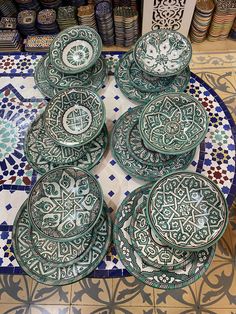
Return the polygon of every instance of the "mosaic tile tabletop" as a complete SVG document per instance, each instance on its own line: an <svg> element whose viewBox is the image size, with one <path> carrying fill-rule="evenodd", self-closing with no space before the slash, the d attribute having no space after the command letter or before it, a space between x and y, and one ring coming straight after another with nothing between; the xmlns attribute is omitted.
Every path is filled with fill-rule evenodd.
<svg viewBox="0 0 236 314"><path fill-rule="evenodd" d="M0 55L0 67L1 71L0 78L0 126L1 130L0 137L0 208L1 212L0 221L0 273L13 274L22 272L15 259L12 247L11 238L12 226L15 216L21 205L28 196L29 192L39 176L29 165L23 152L23 140L29 124L39 112L43 111L47 103L35 85L33 75L35 66L42 56L41 54L28 54L21 53L13 55ZM208 112L210 121L208 132L205 139L198 148L193 161L188 169L201 173L216 182L227 199L228 205L232 204L236 190L235 165L235 141L236 129L235 124L228 110L223 102L212 89L197 76L192 73L187 92L200 101ZM135 179L125 173L118 165L108 150L99 165L95 167L92 171L102 186L104 198L108 205L112 216L121 202L130 192L144 183L140 180ZM99 93L105 104L107 115L107 126L110 133L115 122L123 112L136 105L123 96L116 83L113 75L114 65L121 55L115 53L105 55L110 69L110 74L108 80ZM128 274L118 257L112 245L110 251L96 270L92 273L90 277L120 277Z"/></svg>

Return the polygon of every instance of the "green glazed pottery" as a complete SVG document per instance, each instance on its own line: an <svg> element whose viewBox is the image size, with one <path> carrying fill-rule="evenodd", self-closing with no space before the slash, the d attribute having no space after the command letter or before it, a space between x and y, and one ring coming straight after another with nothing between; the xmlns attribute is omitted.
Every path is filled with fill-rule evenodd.
<svg viewBox="0 0 236 314"><path fill-rule="evenodd" d="M93 29L87 26L81 25L83 26L75 26L67 29L59 33L50 46L49 54L52 65L60 71L69 74L79 73L84 71L94 65L97 60L100 56L102 47L102 42L100 37L98 33Z"/></svg>
<svg viewBox="0 0 236 314"><path fill-rule="evenodd" d="M165 77L176 75L183 71L188 65L191 59L192 53L192 49L191 44L186 37L178 32L170 30L159 29L147 33L140 38L136 43L134 49L134 57L135 61L142 71L154 76Z"/></svg>
<svg viewBox="0 0 236 314"><path fill-rule="evenodd" d="M138 279L144 283L155 288L166 289L177 289L189 285L199 279L207 270L214 256L215 246L196 252L193 252L189 261L185 266L175 270L164 270L147 264L141 257L133 247L129 231L130 225L134 212L138 209L139 205L144 202L144 196L148 197L148 190L146 185L133 191L127 196L119 207L116 213L113 231L113 236L116 249L120 259L127 270Z"/></svg>
<svg viewBox="0 0 236 314"><path fill-rule="evenodd" d="M43 120L41 115L36 120L34 120L29 128L25 138L24 145L24 152L26 156L28 162L38 173L43 174L56 167L59 166L59 163L53 163L48 161L42 157L43 151L37 148L42 147L42 143L40 140L39 142L41 130L44 129ZM81 157L73 162L66 162L66 164L88 170L92 169L100 160L104 154L108 144L108 134L107 129L105 124L101 132L97 137L87 144L78 148L80 154L81 152ZM59 147L63 147L59 145ZM61 155L60 158L61 161Z"/></svg>
<svg viewBox="0 0 236 314"><path fill-rule="evenodd" d="M131 100L136 102L140 104L145 104L159 96L161 92L150 92L152 91L146 92L142 91L133 84L130 75L130 68L134 62L133 51L130 51L123 56L119 61L116 66L115 72L115 76L116 82L123 94ZM189 82L190 76L190 70L188 66L177 76L175 78L170 84L165 87L165 92L177 92L184 91L187 86Z"/></svg>
<svg viewBox="0 0 236 314"><path fill-rule="evenodd" d="M103 196L101 188L96 179L88 172L82 169L70 166L61 166L49 171L40 178L33 187L30 193L27 205L29 217L34 227L44 236L56 241L72 240L81 236L93 228L101 212L103 204Z"/></svg>
<svg viewBox="0 0 236 314"><path fill-rule="evenodd" d="M87 276L97 267L104 257L109 247L111 235L111 221L105 209L102 212L92 232L94 240L92 239L93 244L81 260L77 260L72 264L64 266L55 266L53 263L47 262L40 257L35 252L33 246L31 234L30 235L32 228L31 221L28 214L26 203L24 203L18 213L14 221L12 238L13 242L14 253L17 260L22 269L30 276L34 279L44 284L56 286L70 284L79 280ZM60 252L61 257L64 252ZM42 255L43 248L41 248L41 253ZM49 250L47 253L50 254Z"/></svg>
<svg viewBox="0 0 236 314"><path fill-rule="evenodd" d="M141 137L136 131L137 140L134 139L130 140L131 136L133 137L133 127L138 124L139 118L143 109L143 107L138 106L127 111L117 120L113 128L111 139L111 150L113 156L121 168L130 175L142 180L151 181L156 181L157 179L165 174L178 170L187 168L193 159L194 158L195 150L185 153L181 155L171 156L168 157L150 150L145 147L142 140L138 139Z"/></svg>
<svg viewBox="0 0 236 314"><path fill-rule="evenodd" d="M130 223L130 227L129 232L134 250L139 254L143 261L149 265L166 270L170 270L182 268L187 264L192 257L192 253L175 249L166 245L158 239L152 231L150 227L147 222L147 219L145 215L145 211L147 204L148 195L150 191L151 187L147 186L146 190L143 190L143 195L142 202L139 202L139 206L135 207L135 209Z"/></svg>
<svg viewBox="0 0 236 314"><path fill-rule="evenodd" d="M143 110L139 122L139 128L141 136L146 146L153 150L164 154L175 155L187 152L197 147L204 138L208 129L208 116L206 111L202 105L192 96L182 93L170 93L166 94L163 94L147 104Z"/></svg>
<svg viewBox="0 0 236 314"><path fill-rule="evenodd" d="M45 127L48 134L54 141L61 145L71 147L84 145L88 143L98 136L105 122L105 108L101 99L97 94L90 90L81 88L67 90L59 94L53 98L46 108L44 113L45 123Z"/></svg>
<svg viewBox="0 0 236 314"><path fill-rule="evenodd" d="M160 179L153 187L150 193L146 210L146 215L151 227L158 237L166 244L178 249L193 251L198 251L210 247L220 239L224 232L228 222L228 209L226 201L223 194L220 190L211 180L204 176L197 173L187 172L177 172L166 176Z"/></svg>

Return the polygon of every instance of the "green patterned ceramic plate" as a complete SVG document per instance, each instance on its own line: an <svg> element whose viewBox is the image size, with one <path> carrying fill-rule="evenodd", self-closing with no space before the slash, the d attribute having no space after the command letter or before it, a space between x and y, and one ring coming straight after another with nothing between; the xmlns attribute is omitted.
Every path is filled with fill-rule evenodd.
<svg viewBox="0 0 236 314"><path fill-rule="evenodd" d="M54 68L50 61L48 56L45 61L47 70L46 75L47 73L48 80L52 86L57 87L64 89L67 89L75 87L84 87L92 89L96 91L100 89L106 77L107 73L107 67L105 59L101 57L96 61L95 65L88 69L80 73L70 74L66 74Z"/></svg>
<svg viewBox="0 0 236 314"><path fill-rule="evenodd" d="M41 151L38 150L38 147L42 144L39 141L39 135L43 126L43 120L39 117L35 120L34 120L28 130L27 134L25 138L24 147L24 152L26 156L28 162L38 173L43 174L54 168L59 165L49 162L42 157ZM67 164L73 166L88 170L92 169L100 160L104 154L107 147L108 141L108 134L107 129L105 124L103 128L99 135L89 143L79 148L85 153L79 159Z"/></svg>
<svg viewBox="0 0 236 314"><path fill-rule="evenodd" d="M103 196L101 188L99 184L92 174L82 169L70 166L60 166L44 174L36 183L33 187L30 193L27 205L29 216L34 227L44 236L50 239L59 241L72 240L84 234L93 228L102 210L103 202Z"/></svg>
<svg viewBox="0 0 236 314"><path fill-rule="evenodd" d="M141 136L146 146L155 151L165 154L173 154L173 155L185 153L197 147L204 138L208 130L208 116L206 111L202 105L192 96L182 93L170 93L166 94L163 94L158 97L146 105L141 114L139 122L139 128Z"/></svg>
<svg viewBox="0 0 236 314"><path fill-rule="evenodd" d="M107 213L103 210L101 215L93 230L94 234L93 244L90 249L80 261L76 261L72 265L55 267L55 264L44 262L34 252L31 234L32 226L28 214L27 207L23 204L15 219L13 229L13 234L12 236L13 240L14 254L19 264L27 274L39 282L50 285L63 285L75 282L89 275L99 264L101 262L107 251L109 246L111 235L111 221Z"/></svg>
<svg viewBox="0 0 236 314"><path fill-rule="evenodd" d="M134 57L135 61L142 71L154 76L165 77L176 75L183 71L188 65L191 59L192 53L192 49L191 44L186 37L176 31L160 29L153 31L149 32L142 36L136 43L134 49Z"/></svg>
<svg viewBox="0 0 236 314"><path fill-rule="evenodd" d="M47 57L48 56L44 56L43 58L39 60L37 64L35 69L34 76L35 84L43 95L49 98L50 98L54 97L57 93L62 92L60 91L62 90L57 87L51 85L46 74L45 67L45 61Z"/></svg>
<svg viewBox="0 0 236 314"><path fill-rule="evenodd" d="M215 246L193 253L193 257L189 262L189 263L182 268L170 271L161 269L153 266L147 265L145 261L140 256L132 246L129 231L130 223L134 212L143 200L145 191L147 191L147 187L145 186L135 190L128 195L117 210L115 220L113 231L113 236L117 252L126 269L133 275L146 284L156 288L165 289L177 289L189 285L199 279L207 270L213 258L215 250Z"/></svg>
<svg viewBox="0 0 236 314"><path fill-rule="evenodd" d="M146 210L146 215L151 227L158 237L167 244L178 249L193 251L200 250L211 246L220 239L224 232L228 222L228 209L226 201L223 194L217 186L209 179L197 173L187 172L177 172L166 176L160 179L153 187L150 193Z"/></svg>
<svg viewBox="0 0 236 314"><path fill-rule="evenodd" d="M105 121L105 107L100 97L94 92L90 90L81 88L77 88L64 91L53 98L46 108L44 113L45 123L45 127L48 134L54 141L61 145L68 146L81 146L86 144L93 140L100 133Z"/></svg>
<svg viewBox="0 0 236 314"><path fill-rule="evenodd" d="M111 137L111 147L112 153L117 162L124 171L137 178L148 181L156 181L157 179L165 174L181 169L186 169L193 159L196 150L181 155L171 156L169 160L160 154L154 153L143 146L140 149L140 140L137 138L137 143L129 142L130 134L133 129L133 124L137 124L141 113L144 107L135 107L124 113L116 122L113 129Z"/></svg>
<svg viewBox="0 0 236 314"><path fill-rule="evenodd" d="M102 47L102 42L100 37L98 33L93 29L89 27L85 26L74 26L63 31L59 33L50 46L49 54L52 65L60 71L69 74L82 72L94 65L97 60L100 56Z"/></svg>
<svg viewBox="0 0 236 314"><path fill-rule="evenodd" d="M150 193L151 186L147 186L145 190L143 189L142 201L140 201L138 206L136 206L131 220L130 225L129 233L131 238L132 244L135 250L147 264L163 270L170 270L182 268L189 263L189 262L193 257L193 253L177 250L166 245L158 239L152 231L149 225L148 225L145 213L148 197L149 191Z"/></svg>
<svg viewBox="0 0 236 314"><path fill-rule="evenodd" d="M141 91L149 93L150 92L161 92L165 90L176 78L176 76L172 76L164 78L159 77L155 76L152 76L144 72L139 68L135 62L132 62L129 69L129 74L131 82L133 86ZM187 84L189 81L188 79Z"/></svg>
<svg viewBox="0 0 236 314"><path fill-rule="evenodd" d="M136 102L140 104L145 104L159 96L161 92L144 92L135 87L131 82L130 73L130 67L134 61L133 54L133 50L124 55L116 65L115 73L115 77L117 84L125 96L131 100ZM184 91L187 86L189 82L190 76L190 70L188 66L187 68L180 73L165 90L167 92L177 92Z"/></svg>

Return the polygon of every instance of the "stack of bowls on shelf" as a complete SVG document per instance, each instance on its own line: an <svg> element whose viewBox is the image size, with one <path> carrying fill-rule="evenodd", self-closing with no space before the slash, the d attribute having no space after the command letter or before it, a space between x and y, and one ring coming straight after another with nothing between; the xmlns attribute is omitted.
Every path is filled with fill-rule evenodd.
<svg viewBox="0 0 236 314"><path fill-rule="evenodd" d="M107 77L107 66L105 61L101 56L102 42L98 33L92 28L85 26L74 26L76 27L69 28L58 34L50 46L49 54L42 58L37 65L34 77L37 86L44 96L51 98L53 97L63 90L74 87L85 87L95 91L99 90L103 85Z"/></svg>
<svg viewBox="0 0 236 314"><path fill-rule="evenodd" d="M70 27L72 27L78 24L78 22L76 16L76 7L72 6L66 6L64 7L59 7L57 14L57 20L59 27L61 31Z"/></svg>
<svg viewBox="0 0 236 314"><path fill-rule="evenodd" d="M22 10L24 11L20 11L17 17L17 25L19 30L21 34L25 36L30 35L34 35L38 34L38 31L36 27L36 11L32 10Z"/></svg>
<svg viewBox="0 0 236 314"><path fill-rule="evenodd" d="M1 15L8 17L15 17L17 14L17 9L13 1L14 0L0 0L0 15L3 16Z"/></svg>
<svg viewBox="0 0 236 314"><path fill-rule="evenodd" d="M31 190L29 197L22 205L15 219L13 229L13 242L14 254L21 268L30 276L39 282L50 285L63 285L72 283L81 279L92 273L102 260L107 252L109 246L111 235L111 221L108 214L108 210L103 198L101 187L95 178L88 172L79 168L67 165L56 168L50 171L39 179Z"/></svg>
<svg viewBox="0 0 236 314"><path fill-rule="evenodd" d="M110 2L106 1L102 1L98 3L97 3L95 7L95 12L98 30L101 37L104 45L113 45L114 43L114 31L113 18L112 5Z"/></svg>
<svg viewBox="0 0 236 314"><path fill-rule="evenodd" d="M38 1L39 0L15 0L15 1L18 5L18 7L20 11L25 10L30 10L39 11L40 9L40 5Z"/></svg>
<svg viewBox="0 0 236 314"><path fill-rule="evenodd" d="M192 51L191 44L186 37L177 32L169 30L156 30L148 33L141 37L136 43L134 49L125 54L118 63L115 74L116 82L121 90L129 99L141 104L145 104L154 99L162 92L177 92L184 91L189 82L190 76L189 62L191 61Z"/></svg>
<svg viewBox="0 0 236 314"><path fill-rule="evenodd" d="M60 31L59 30L56 20L56 11L52 9L44 9L40 11L37 16L37 27L40 32L44 34L56 34Z"/></svg>
<svg viewBox="0 0 236 314"><path fill-rule="evenodd" d="M78 16L78 21L80 25L85 25L95 29L96 31L97 29L95 15L94 9L94 5L86 5L84 6L80 6L78 9L77 18Z"/></svg>
<svg viewBox="0 0 236 314"><path fill-rule="evenodd" d="M60 33L55 39L51 45L49 55L42 59L37 66L35 70L35 76L36 84L43 93L46 89L55 91L55 95L47 105L44 113L34 121L28 131L25 144L25 153L29 162L35 170L42 174L55 167L62 164L68 164L80 167L86 169L90 169L99 162L105 151L108 142L106 125L105 124L105 110L103 102L94 90L101 86L107 71L101 73L104 63L100 56L101 52L101 40L99 36L92 28L77 26ZM52 88L50 84L51 80L58 88Z"/></svg>
<svg viewBox="0 0 236 314"><path fill-rule="evenodd" d="M40 0L41 5L45 8L51 9L55 9L59 8L60 4L61 6L63 2L61 1L63 0Z"/></svg>

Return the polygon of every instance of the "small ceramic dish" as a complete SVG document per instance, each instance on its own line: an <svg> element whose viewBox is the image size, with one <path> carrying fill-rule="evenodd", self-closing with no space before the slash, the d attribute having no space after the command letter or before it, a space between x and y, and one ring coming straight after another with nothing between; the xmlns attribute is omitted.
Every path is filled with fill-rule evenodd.
<svg viewBox="0 0 236 314"><path fill-rule="evenodd" d="M94 92L90 90L81 88L67 90L55 96L46 107L44 115L45 121L45 127L49 136L58 144L70 147L73 146L83 146L91 141L100 133L105 121L105 107L100 97Z"/></svg>
<svg viewBox="0 0 236 314"><path fill-rule="evenodd" d="M222 192L211 180L204 176L197 173L189 172L176 172L163 177L154 185L149 195L146 211L146 215L149 223L158 238L168 245L175 248L183 250L196 251L210 247L220 239L226 229L228 221L228 209L226 201Z"/></svg>
<svg viewBox="0 0 236 314"><path fill-rule="evenodd" d="M61 241L72 240L82 236L87 232L92 229L100 215L103 205L103 196L101 188L96 179L88 172L80 168L69 166L60 166L44 174L35 184L30 193L27 204L29 216L33 226L44 236L49 239Z"/></svg>
<svg viewBox="0 0 236 314"><path fill-rule="evenodd" d="M94 65L97 60L100 56L102 47L102 42L100 37L98 33L93 29L89 27L85 26L74 26L63 31L59 33L57 37L53 41L50 47L49 53L51 62L59 71L70 74L82 72Z"/></svg>
<svg viewBox="0 0 236 314"><path fill-rule="evenodd" d="M154 76L165 77L176 75L183 71L189 64L192 56L192 51L191 44L186 37L178 32L170 30L159 29L154 31L149 32L142 36L136 43L134 49L134 57L135 61L142 71Z"/></svg>
<svg viewBox="0 0 236 314"><path fill-rule="evenodd" d="M160 153L171 155L183 154L197 147L204 138L208 130L208 116L206 111L202 105L194 97L184 93L168 93L162 94L145 106L140 116L139 125L140 134L145 144L151 149Z"/></svg>

